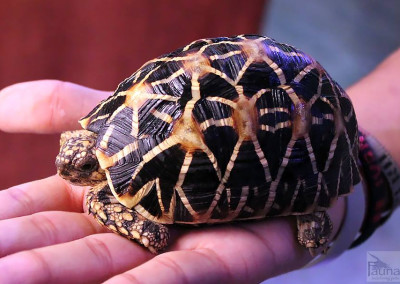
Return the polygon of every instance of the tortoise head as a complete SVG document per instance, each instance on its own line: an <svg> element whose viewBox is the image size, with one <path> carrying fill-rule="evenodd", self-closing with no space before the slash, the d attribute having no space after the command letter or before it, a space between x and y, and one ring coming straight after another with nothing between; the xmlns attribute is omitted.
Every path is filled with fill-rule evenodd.
<svg viewBox="0 0 400 284"><path fill-rule="evenodd" d="M56 165L58 174L63 178L76 185L95 185L107 179L106 178L104 170L100 166L96 154L96 144L97 134L86 130L79 130L75 131L69 131L62 133L60 141L60 151L56 159Z"/></svg>

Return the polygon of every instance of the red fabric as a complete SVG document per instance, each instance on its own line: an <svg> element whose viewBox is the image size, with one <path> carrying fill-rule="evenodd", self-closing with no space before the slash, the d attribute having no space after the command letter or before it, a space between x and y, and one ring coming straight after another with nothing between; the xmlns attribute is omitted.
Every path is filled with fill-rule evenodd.
<svg viewBox="0 0 400 284"><path fill-rule="evenodd" d="M99 89L113 90L120 81L131 74L146 61L184 45L195 39L206 37L226 36L244 33L257 33L263 12L264 0L243 1L239 0L165 1L140 1L126 0L120 1L72 0L64 1L44 0L38 1L8 0L0 2L0 88L19 82L40 79L58 79L72 82ZM54 160L58 150L58 135L50 135L8 134L0 133L0 188L43 177L55 173Z"/></svg>

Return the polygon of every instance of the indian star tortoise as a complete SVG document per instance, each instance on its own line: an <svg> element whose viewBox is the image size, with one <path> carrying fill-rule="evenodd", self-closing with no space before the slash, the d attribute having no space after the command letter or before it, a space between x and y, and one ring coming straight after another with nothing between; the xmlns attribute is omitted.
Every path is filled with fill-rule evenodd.
<svg viewBox="0 0 400 284"><path fill-rule="evenodd" d="M153 252L158 252L166 247L169 236L166 224L179 223L186 224L219 223L237 220L260 219L272 216L297 215L298 241L312 252L326 245L333 227L326 211L338 197L349 194L360 178L357 166L358 134L356 118L350 99L343 90L314 59L293 47L262 36L242 35L234 37L223 37L197 40L177 50L147 62L136 72L120 84L112 96L100 102L80 123L84 129L62 133L60 152L56 160L59 175L74 184L92 186L87 195L88 210L102 225L127 238L135 240Z"/></svg>

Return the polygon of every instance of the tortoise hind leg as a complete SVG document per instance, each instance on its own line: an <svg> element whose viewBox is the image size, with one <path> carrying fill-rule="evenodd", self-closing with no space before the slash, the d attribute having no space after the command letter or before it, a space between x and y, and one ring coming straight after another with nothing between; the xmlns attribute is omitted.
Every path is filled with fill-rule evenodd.
<svg viewBox="0 0 400 284"><path fill-rule="evenodd" d="M169 236L168 229L163 225L156 223L145 218L135 211L122 205L118 201L113 195L107 183L105 182L90 189L86 197L86 202L90 213L95 217L98 222L114 232L119 234L127 238L138 242L149 249L151 252L156 253L166 247Z"/></svg>
<svg viewBox="0 0 400 284"><path fill-rule="evenodd" d="M331 234L333 228L332 223L327 213L323 211L319 211L310 214L302 215L297 215L298 240L300 244L309 249L311 255L314 256L319 252L326 249L329 242L328 241Z"/></svg>

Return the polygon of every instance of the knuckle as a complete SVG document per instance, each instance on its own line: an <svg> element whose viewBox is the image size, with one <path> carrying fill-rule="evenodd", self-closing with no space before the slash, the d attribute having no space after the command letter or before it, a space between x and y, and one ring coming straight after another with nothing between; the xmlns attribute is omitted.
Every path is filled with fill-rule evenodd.
<svg viewBox="0 0 400 284"><path fill-rule="evenodd" d="M59 239L57 234L58 230L57 225L48 217L44 214L37 213L39 214L34 214L30 216L30 221L35 230L39 232L41 240L46 244L52 244L59 243Z"/></svg>
<svg viewBox="0 0 400 284"><path fill-rule="evenodd" d="M8 195L13 203L16 203L16 206L12 206L14 207L13 213L20 212L25 212L24 216L33 212L34 204L32 197L31 197L27 191L23 188L19 186L15 186L5 191ZM15 214L18 216L11 216L13 217L17 217L21 215L22 214ZM18 209L15 208L17 207Z"/></svg>
<svg viewBox="0 0 400 284"><path fill-rule="evenodd" d="M67 82L61 81L54 81L54 85L52 89L48 94L46 100L48 102L49 114L47 117L47 121L46 124L48 128L52 130L56 130L58 123L60 119L60 116L63 116L63 112L61 100L62 100L61 95L61 90L66 87Z"/></svg>
<svg viewBox="0 0 400 284"><path fill-rule="evenodd" d="M95 257L99 263L102 268L103 272L105 270L107 271L106 275L111 275L114 270L114 268L112 254L109 249L109 248L105 242L98 237L93 235L87 237L83 239L85 244L90 251Z"/></svg>
<svg viewBox="0 0 400 284"><path fill-rule="evenodd" d="M156 256L153 260L154 266L157 267L163 267L170 271L171 271L170 275L176 275L171 279L178 279L183 283L190 283L189 279L185 272L185 271L180 263L176 262L176 260L168 254L164 254L162 255Z"/></svg>

